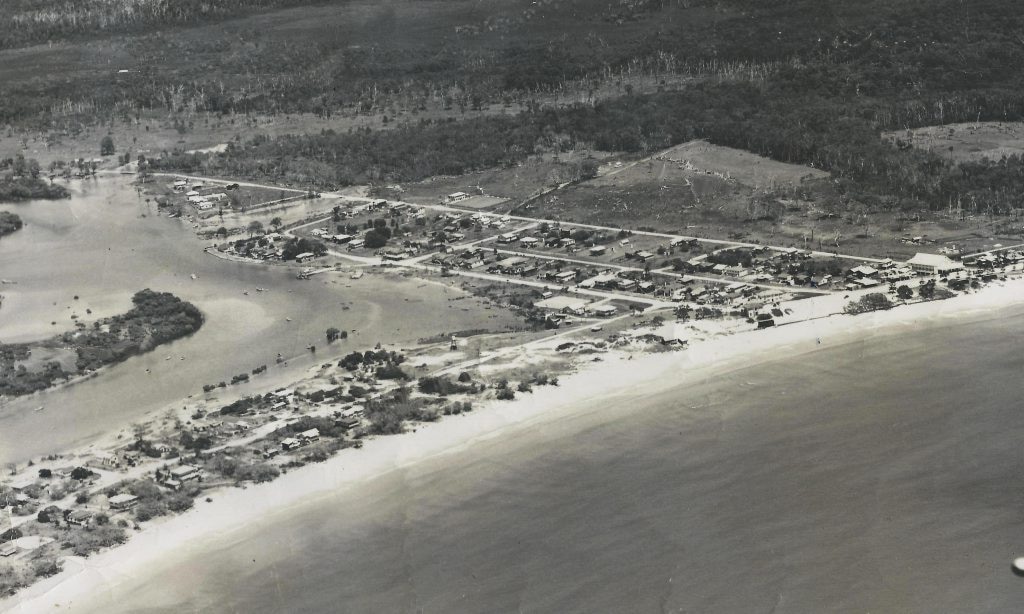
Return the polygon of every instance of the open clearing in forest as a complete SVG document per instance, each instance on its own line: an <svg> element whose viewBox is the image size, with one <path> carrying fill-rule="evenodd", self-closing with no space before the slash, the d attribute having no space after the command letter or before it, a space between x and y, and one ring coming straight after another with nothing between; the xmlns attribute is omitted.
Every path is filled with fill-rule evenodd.
<svg viewBox="0 0 1024 614"><path fill-rule="evenodd" d="M954 162L959 162L984 159L998 160L1004 156L1024 155L1024 122L980 122L954 124L883 133L883 138L895 142L901 141L920 149L936 153Z"/></svg>

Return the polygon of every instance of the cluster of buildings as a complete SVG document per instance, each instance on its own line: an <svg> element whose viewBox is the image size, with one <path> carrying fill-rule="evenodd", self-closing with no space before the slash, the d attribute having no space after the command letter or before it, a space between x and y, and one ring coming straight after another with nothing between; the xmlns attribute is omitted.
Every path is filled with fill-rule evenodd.
<svg viewBox="0 0 1024 614"><path fill-rule="evenodd" d="M214 192L203 183L199 181L194 182L188 179L175 180L171 187L175 193L184 194L188 203L194 207L197 211L202 212L209 211L218 206L221 207L228 205L229 199L226 192Z"/></svg>

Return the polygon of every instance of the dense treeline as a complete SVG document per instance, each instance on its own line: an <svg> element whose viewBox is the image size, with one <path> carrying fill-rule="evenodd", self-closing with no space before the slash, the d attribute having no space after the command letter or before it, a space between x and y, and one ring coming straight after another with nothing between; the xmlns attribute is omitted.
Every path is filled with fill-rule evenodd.
<svg viewBox="0 0 1024 614"><path fill-rule="evenodd" d="M14 158L0 159L0 202L14 202L37 199L55 199L64 198L69 195L68 191L62 186L48 182L41 177L41 167L36 159L27 159L20 154Z"/></svg>
<svg viewBox="0 0 1024 614"><path fill-rule="evenodd" d="M1020 158L955 166L938 155L889 144L880 138L879 112L894 113L905 105L897 100L883 109L878 101L851 102L810 90L795 71L788 79L763 84L739 83L703 84L684 91L629 97L601 104L535 111L514 117L489 117L459 122L429 123L388 131L319 134L276 138L258 137L223 154L175 154L153 163L156 169L253 177L293 184L329 187L379 181L412 181L435 175L454 175L499 165L511 165L533 154L591 146L604 150L646 153L696 138L752 151L777 160L809 165L831 171L839 194L877 208L942 208L957 200L981 209L1003 212L1016 205L1015 196L1024 192ZM1010 92L962 99L962 108L976 109L984 104L998 104L1006 119L1024 118L1024 93ZM828 90L830 83L816 79L813 87Z"/></svg>
<svg viewBox="0 0 1024 614"><path fill-rule="evenodd" d="M441 100L446 107L475 107L488 100L520 100L530 110L522 115L445 123L426 123L391 131L255 139L222 155L178 156L154 164L161 168L259 177L303 185L333 186L382 180L409 180L517 162L532 154L583 146L642 154L696 137L833 172L838 198L883 208L946 207L965 200L978 210L1006 210L1021 187L1009 161L956 167L940 157L880 141L879 132L952 122L1024 119L1024 45L1019 44L1024 16L1014 0L869 0L855 3L813 0L708 0L617 3L613 9L595 0L573 0L502 8L486 3L481 10L495 13L472 28L455 29L473 18L442 11L429 38L378 35L417 26L404 4L384 8L361 29L379 34L364 45L352 45L353 36L311 36L301 44L261 33L258 38L152 36L135 42L140 72L85 86L83 112L99 113L143 107L227 113L312 111L325 114L355 105L365 112L387 113L394 96L402 96L405 108L422 109L426 98ZM596 87L637 72L656 75L689 74L700 79L682 90L637 95L624 85L621 99L541 109L529 97L565 87ZM0 95L0 117L11 121L39 111L40 100L63 100L76 87L63 82L5 89ZM978 176L1000 175L999 189L980 187ZM216 58L215 65L183 60L207 58ZM174 57L174 71L157 69Z"/></svg>
<svg viewBox="0 0 1024 614"><path fill-rule="evenodd" d="M135 0L128 2L121 0L83 0L42 2L38 0L5 0L4 9L0 16L0 49L69 38L80 36L146 30L169 25L195 23L239 15L256 10L306 4L307 0Z"/></svg>
<svg viewBox="0 0 1024 614"><path fill-rule="evenodd" d="M426 123L389 132L363 132L255 139L220 156L176 156L160 163L164 168L259 177L303 185L341 185L382 180L406 181L518 162L532 154L582 147L638 153L649 152L695 138L748 150L782 161L809 165L833 172L839 198L881 208L946 207L957 200L982 210L1005 211L1024 188L1011 160L956 166L935 155L880 141L880 132L949 122L1024 119L1024 48L1018 41L1024 18L1010 0L982 0L967 7L960 1L823 3L795 0L766 3L749 0L727 0L716 4L723 17L708 18L705 13L686 13L710 21L698 28L693 21L664 23L635 44L621 43L617 51L635 55L600 61L643 65L653 58L670 72L683 61L712 56L725 61L776 62L771 74L759 79L705 79L683 90L626 96L601 103L531 110L516 117L495 117L448 123ZM563 47L511 47L501 52L517 60L501 70L487 62L504 90L540 88L600 70L570 42ZM642 20L681 10L678 3L643 3ZM985 187L980 177L1000 176L999 187ZM308 88L298 99L325 101Z"/></svg>
<svg viewBox="0 0 1024 614"><path fill-rule="evenodd" d="M23 227L23 222L17 214L5 211L0 211L0 237L10 234L19 230Z"/></svg>
<svg viewBox="0 0 1024 614"><path fill-rule="evenodd" d="M203 316L195 306L172 295L145 289L135 294L132 299L134 307L126 313L98 321L91 327L64 334L52 340L38 344L0 344L0 396L18 396L45 389L76 374L84 374L104 366L121 362L132 356L149 351L157 346L189 335L197 331L203 323ZM59 361L48 361L31 370L25 364L31 357L32 350L45 351L45 348L73 348L77 354L75 372L66 371Z"/></svg>
<svg viewBox="0 0 1024 614"><path fill-rule="evenodd" d="M631 27L607 22L608 15L622 9L599 0L545 3L542 12L497 36L485 29L468 28L477 14L501 13L506 3L485 2L471 11L443 1L427 17L412 3L385 6L342 20L346 7L328 13L312 7L324 24L303 23L305 38L297 42L294 29L274 30L275 20L260 22L267 30L238 29L216 34L171 30L121 41L122 54L136 59L134 71L120 75L82 70L69 81L56 69L51 78L37 73L0 92L0 121L20 121L49 112L102 114L154 107L176 111L204 110L223 113L308 111L327 114L341 109L384 110L393 103L414 110L431 98L457 110L505 100L529 101L531 93L561 91L566 87L595 87L640 73L763 80L785 65L797 73L800 88L821 77L821 92L870 105L873 98L906 103L877 110L880 121L890 127L976 118L976 111L999 115L999 101L985 102L978 109L956 93L999 87L1018 92L1024 78L1016 69L1024 59L1019 33L1024 29L1024 16L1014 0L867 0L855 3L813 0L707 0L644 2ZM297 4L297 0L217 0L202 2L129 2L132 11L159 4L169 24L181 22L170 13L201 15ZM109 0L81 0L75 6L115 4Z"/></svg>

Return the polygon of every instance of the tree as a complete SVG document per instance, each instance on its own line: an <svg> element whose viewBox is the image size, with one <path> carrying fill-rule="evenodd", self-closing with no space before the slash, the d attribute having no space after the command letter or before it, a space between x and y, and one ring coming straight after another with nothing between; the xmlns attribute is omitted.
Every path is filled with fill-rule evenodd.
<svg viewBox="0 0 1024 614"><path fill-rule="evenodd" d="M270 220L270 225L276 231L280 230L281 226L283 225L282 221L280 217L275 217Z"/></svg>
<svg viewBox="0 0 1024 614"><path fill-rule="evenodd" d="M77 467L72 470L70 477L75 480L85 480L90 478L94 475L93 472L83 467Z"/></svg>
<svg viewBox="0 0 1024 614"><path fill-rule="evenodd" d="M327 342L330 343L334 341L339 338L340 332L336 327L331 327L327 329L326 334Z"/></svg>
<svg viewBox="0 0 1024 614"><path fill-rule="evenodd" d="M900 299L907 300L911 299L913 296L913 292L909 286L905 285L900 285L896 290L897 295Z"/></svg>
<svg viewBox="0 0 1024 614"><path fill-rule="evenodd" d="M102 156L107 156L115 154L115 148L114 143L112 138L108 133L101 141L100 148L100 152Z"/></svg>
<svg viewBox="0 0 1024 614"><path fill-rule="evenodd" d="M871 293L860 298L859 300L850 302L845 309L846 313L853 315L863 313L880 310L885 310L892 307L892 303L886 295L881 293Z"/></svg>
<svg viewBox="0 0 1024 614"><path fill-rule="evenodd" d="M247 229L250 237L262 233L264 228L262 223L258 220L254 220L248 224Z"/></svg>
<svg viewBox="0 0 1024 614"><path fill-rule="evenodd" d="M593 159L589 158L582 161L580 165L580 179L585 180L596 178L599 166L598 162Z"/></svg>
<svg viewBox="0 0 1024 614"><path fill-rule="evenodd" d="M388 238L384 233L377 229L366 231L364 238L364 247L371 249L383 248L387 243Z"/></svg>

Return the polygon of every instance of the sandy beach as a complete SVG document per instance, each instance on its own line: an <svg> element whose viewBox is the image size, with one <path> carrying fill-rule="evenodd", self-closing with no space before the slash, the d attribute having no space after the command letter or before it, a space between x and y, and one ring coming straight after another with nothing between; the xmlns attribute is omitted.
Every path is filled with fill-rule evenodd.
<svg viewBox="0 0 1024 614"><path fill-rule="evenodd" d="M69 560L63 572L1 602L4 612L87 611L91 600L134 576L137 569L163 565L190 551L188 545L216 535L219 540L252 522L288 515L342 489L353 489L384 474L429 459L436 459L482 442L587 413L588 399L625 397L640 386L649 394L691 381L699 381L743 367L841 345L874 336L904 333L922 327L951 325L961 319L991 313L1024 301L1024 280L1012 280L949 300L911 305L894 310L853 317L842 315L699 342L685 351L616 358L597 363L563 379L561 386L523 395L511 402L494 402L470 414L432 424L415 424L414 432L367 441L362 450L348 449L325 463L303 467L271 483L210 493L213 502L198 501L195 510L150 524L124 546L84 560Z"/></svg>

